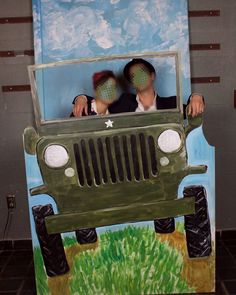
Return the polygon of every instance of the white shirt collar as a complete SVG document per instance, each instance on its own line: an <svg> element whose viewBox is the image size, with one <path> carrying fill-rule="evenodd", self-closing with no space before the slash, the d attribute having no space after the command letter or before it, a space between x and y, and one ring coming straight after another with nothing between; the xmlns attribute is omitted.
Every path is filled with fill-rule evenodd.
<svg viewBox="0 0 236 295"><path fill-rule="evenodd" d="M141 102L139 97L137 93L136 98L136 100L138 104L138 106L135 111L136 112L152 111L154 111L158 108L156 108L156 103L157 95L156 93L153 101L153 104L147 109L145 110L142 103Z"/></svg>
<svg viewBox="0 0 236 295"><path fill-rule="evenodd" d="M98 114L96 102L95 98L93 101L92 99L91 106L91 111L96 112L94 113ZM108 115L109 113L108 109L107 108L105 115Z"/></svg>

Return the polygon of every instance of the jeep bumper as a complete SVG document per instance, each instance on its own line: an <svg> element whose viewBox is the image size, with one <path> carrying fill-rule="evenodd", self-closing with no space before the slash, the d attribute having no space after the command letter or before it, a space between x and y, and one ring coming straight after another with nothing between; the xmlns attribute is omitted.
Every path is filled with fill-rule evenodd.
<svg viewBox="0 0 236 295"><path fill-rule="evenodd" d="M78 229L98 227L125 223L145 221L153 220L159 218L176 217L195 213L195 197L185 198L177 199L170 201L161 201L153 203L143 204L135 204L123 207L118 207L112 208L93 211L89 211L81 213L76 213L58 214L51 216L45 218L46 225L48 233L50 234L74 231Z"/></svg>

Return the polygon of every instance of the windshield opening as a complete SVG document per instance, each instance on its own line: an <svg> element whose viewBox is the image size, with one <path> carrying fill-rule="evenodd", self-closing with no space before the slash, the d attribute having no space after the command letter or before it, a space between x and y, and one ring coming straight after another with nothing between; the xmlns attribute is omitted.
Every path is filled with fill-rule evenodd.
<svg viewBox="0 0 236 295"><path fill-rule="evenodd" d="M39 65L30 66L29 71L36 121L38 120L39 125L48 121L63 120L68 120L72 119L73 101L75 97L85 95L89 103L89 115L99 114L112 116L113 114L130 112L161 111L171 109L171 111L181 111L181 102L179 67L179 57L177 52L160 52L155 53L92 58L59 62ZM147 106L143 105L143 95L147 88L150 93L150 86L152 86L153 92L153 104ZM124 71L125 66L131 62L130 66ZM143 59L148 64L142 64ZM104 113L99 113L101 109ZM141 93L140 98L137 94Z"/></svg>

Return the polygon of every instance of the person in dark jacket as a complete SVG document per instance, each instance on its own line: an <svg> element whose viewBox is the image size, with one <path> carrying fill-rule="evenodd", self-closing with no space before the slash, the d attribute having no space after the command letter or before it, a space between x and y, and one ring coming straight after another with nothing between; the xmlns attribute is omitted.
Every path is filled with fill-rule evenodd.
<svg viewBox="0 0 236 295"><path fill-rule="evenodd" d="M90 96L83 94L78 96L83 103L83 99L84 100L89 103L87 103L87 107L86 112L83 112L82 115L104 115L109 114L109 109L108 111L109 106L117 100L117 85L116 78L113 72L109 70L105 70L103 71L97 72L93 74L92 81L93 79L94 98ZM74 114L72 112L71 117L74 117Z"/></svg>
<svg viewBox="0 0 236 295"><path fill-rule="evenodd" d="M154 88L154 81L156 77L156 72L154 67L147 61L143 59L139 58L135 58L130 61L124 68L123 73L128 82L130 82L136 91L136 95L131 93L124 93L120 96L118 100L109 106L109 112L112 113L134 112L151 111L162 109L171 109L176 108L176 96L166 97L160 97ZM204 111L204 99L202 95L197 93L193 93L189 98L188 103L188 114L193 116L193 117ZM73 104L74 102L73 112L75 116L81 116L84 110L85 115L91 103L91 100L84 97L79 96L74 99Z"/></svg>

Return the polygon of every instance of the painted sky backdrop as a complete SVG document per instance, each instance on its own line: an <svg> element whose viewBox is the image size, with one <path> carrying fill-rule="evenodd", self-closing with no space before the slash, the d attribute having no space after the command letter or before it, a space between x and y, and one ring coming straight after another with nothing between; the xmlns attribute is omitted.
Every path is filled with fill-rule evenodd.
<svg viewBox="0 0 236 295"><path fill-rule="evenodd" d="M176 50L181 52L182 87L185 102L191 92L190 83L189 48L187 0L62 0L33 0L33 5L35 45L35 63L46 63L54 61L75 59L83 57L88 57L130 53ZM187 140L187 147L190 165L200 165L205 164L209 167L206 174L189 176L184 179L179 188L179 197L182 197L182 190L185 185L196 184L203 184L207 189L212 227L214 232L215 192L215 184L214 149L208 145L202 132L201 127L191 133ZM67 102L70 107L73 98L80 90L75 82L77 77L72 69L70 76L66 70L47 81L47 74L40 76L45 79L39 80L44 104L45 114L58 116L55 110L55 97L64 107ZM157 86L162 95L168 95L175 94L174 84L175 74L173 62L166 60L161 66L165 69L163 73L159 75ZM40 185L42 181L36 158L26 154L27 182L29 188ZM47 194L33 197L29 197L30 208L37 204L45 204L53 201ZM82 73L88 84L84 86L91 90L91 71ZM35 235L34 224L31 213L31 224L34 243L38 243ZM53 90L63 88L56 97ZM115 66L121 71L122 63ZM49 84L54 86L50 92Z"/></svg>
<svg viewBox="0 0 236 295"><path fill-rule="evenodd" d="M93 56L98 55L109 55L117 53L122 53L146 51L176 50L181 49L184 58L183 65L184 76L189 79L188 34L187 1L183 0L174 1L172 0L148 0L144 1L136 0L129 1L125 0L44 0L33 0L33 8L34 12L36 61L38 63L44 63L56 60L68 59Z"/></svg>
<svg viewBox="0 0 236 295"><path fill-rule="evenodd" d="M54 61L75 59L83 57L108 56L116 54L164 51L180 51L182 59L181 66L182 74L183 98L186 102L190 93L189 43L188 28L187 5L187 0L180 0L176 1L170 0L133 0L131 1L123 0L33 0L35 55L35 59L36 63L46 63ZM175 95L175 87L169 86L168 91L161 86L166 84L166 80L175 80L174 73L173 63L169 63L166 59L165 66L166 64L165 78L159 77L158 91L162 92L162 96ZM62 100L71 95L82 93L73 86L68 85L68 92L61 96ZM87 74L88 88L90 85L91 75ZM39 83L47 83L45 79ZM44 85L44 89L47 89L47 85Z"/></svg>

